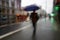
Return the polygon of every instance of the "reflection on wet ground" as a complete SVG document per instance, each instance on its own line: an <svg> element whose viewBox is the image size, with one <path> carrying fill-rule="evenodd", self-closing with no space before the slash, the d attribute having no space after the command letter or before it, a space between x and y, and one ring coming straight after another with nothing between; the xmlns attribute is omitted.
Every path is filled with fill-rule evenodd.
<svg viewBox="0 0 60 40"><path fill-rule="evenodd" d="M55 21L54 18L51 18L51 23L55 24L53 25L55 29L54 34L54 40L60 40L60 21L59 20Z"/></svg>

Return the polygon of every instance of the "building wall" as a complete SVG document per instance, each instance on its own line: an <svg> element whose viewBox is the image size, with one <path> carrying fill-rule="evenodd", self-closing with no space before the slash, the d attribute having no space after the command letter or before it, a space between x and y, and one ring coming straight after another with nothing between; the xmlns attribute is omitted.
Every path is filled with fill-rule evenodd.
<svg viewBox="0 0 60 40"><path fill-rule="evenodd" d="M16 18L15 15L17 12L18 11L20 10L17 8L17 1L15 0L0 0L0 15L1 13L0 18L0 24L6 25L5 24L11 23L16 20L14 19ZM6 18L3 20L1 19ZM17 11L16 12L16 10L17 10Z"/></svg>
<svg viewBox="0 0 60 40"><path fill-rule="evenodd" d="M60 0L54 0L53 6L54 4L53 9L53 13L55 14L54 19L58 21L59 17L58 19L58 15L60 15L60 14L59 14L57 9L55 9L55 7L60 5L59 2L60 4Z"/></svg>

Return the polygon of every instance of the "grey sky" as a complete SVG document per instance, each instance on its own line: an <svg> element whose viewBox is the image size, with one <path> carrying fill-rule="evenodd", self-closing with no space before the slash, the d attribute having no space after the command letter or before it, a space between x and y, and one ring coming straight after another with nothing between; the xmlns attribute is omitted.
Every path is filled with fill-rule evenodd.
<svg viewBox="0 0 60 40"><path fill-rule="evenodd" d="M44 9L48 12L46 13L51 13L52 12L53 4L53 0L40 0L42 1L38 0L22 0L22 5L20 6L24 7L28 5L35 4L39 5L40 6L41 5L43 9Z"/></svg>

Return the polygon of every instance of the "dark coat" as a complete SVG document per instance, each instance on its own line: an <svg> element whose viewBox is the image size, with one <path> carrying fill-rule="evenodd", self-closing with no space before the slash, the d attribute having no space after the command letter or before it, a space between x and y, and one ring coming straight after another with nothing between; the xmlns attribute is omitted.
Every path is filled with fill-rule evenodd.
<svg viewBox="0 0 60 40"><path fill-rule="evenodd" d="M38 21L39 17L37 13L31 13L30 18L34 24L35 23Z"/></svg>

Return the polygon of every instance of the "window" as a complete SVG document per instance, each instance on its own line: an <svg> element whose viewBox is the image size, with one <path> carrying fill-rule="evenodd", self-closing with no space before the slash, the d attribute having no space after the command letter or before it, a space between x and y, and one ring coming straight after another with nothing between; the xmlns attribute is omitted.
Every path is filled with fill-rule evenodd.
<svg viewBox="0 0 60 40"><path fill-rule="evenodd" d="M10 5L14 6L14 2L10 2L13 4Z"/></svg>
<svg viewBox="0 0 60 40"><path fill-rule="evenodd" d="M14 13L14 9L13 8L12 13Z"/></svg>
<svg viewBox="0 0 60 40"><path fill-rule="evenodd" d="M5 4L5 1L2 0L2 4Z"/></svg>
<svg viewBox="0 0 60 40"><path fill-rule="evenodd" d="M2 12L5 12L5 8L2 8Z"/></svg>
<svg viewBox="0 0 60 40"><path fill-rule="evenodd" d="M0 0L0 5L2 5L2 2Z"/></svg>
<svg viewBox="0 0 60 40"><path fill-rule="evenodd" d="M1 12L1 7L0 9L0 14Z"/></svg>
<svg viewBox="0 0 60 40"><path fill-rule="evenodd" d="M7 9L7 13L9 13L9 9Z"/></svg>

